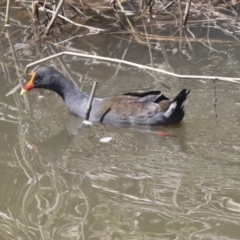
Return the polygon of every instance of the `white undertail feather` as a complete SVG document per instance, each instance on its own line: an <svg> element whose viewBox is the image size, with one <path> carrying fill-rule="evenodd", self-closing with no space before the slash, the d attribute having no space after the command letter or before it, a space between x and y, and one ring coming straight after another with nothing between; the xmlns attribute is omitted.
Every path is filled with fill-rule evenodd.
<svg viewBox="0 0 240 240"><path fill-rule="evenodd" d="M185 107L188 103L188 99L187 99L185 100L184 100L181 106L181 108Z"/></svg>
<svg viewBox="0 0 240 240"><path fill-rule="evenodd" d="M168 118L170 117L173 112L176 108L177 106L177 102L173 102L169 107L168 109L164 114L165 117Z"/></svg>

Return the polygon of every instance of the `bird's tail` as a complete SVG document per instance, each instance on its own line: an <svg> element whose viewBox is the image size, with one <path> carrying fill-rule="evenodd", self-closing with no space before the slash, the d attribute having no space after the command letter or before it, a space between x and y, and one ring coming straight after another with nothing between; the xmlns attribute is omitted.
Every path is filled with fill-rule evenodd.
<svg viewBox="0 0 240 240"><path fill-rule="evenodd" d="M187 96L190 92L190 90L184 89L174 98L173 102L172 100L173 104L175 101L177 104L177 108L180 107L178 108L183 108L187 103L188 99L187 101Z"/></svg>
<svg viewBox="0 0 240 240"><path fill-rule="evenodd" d="M188 99L187 101L187 96L190 92L190 90L184 89L173 99L173 100L168 109L164 114L165 117L170 117L174 111L176 111L184 108L184 107L187 103Z"/></svg>

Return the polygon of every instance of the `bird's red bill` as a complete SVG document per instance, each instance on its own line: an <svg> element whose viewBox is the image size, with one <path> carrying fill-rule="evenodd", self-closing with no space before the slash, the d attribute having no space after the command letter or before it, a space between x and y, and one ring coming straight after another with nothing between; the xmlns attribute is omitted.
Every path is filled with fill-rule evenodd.
<svg viewBox="0 0 240 240"><path fill-rule="evenodd" d="M35 78L36 74L36 72L34 72L31 77L31 78L28 82L23 88L24 90L29 91L34 88L34 86L33 82Z"/></svg>

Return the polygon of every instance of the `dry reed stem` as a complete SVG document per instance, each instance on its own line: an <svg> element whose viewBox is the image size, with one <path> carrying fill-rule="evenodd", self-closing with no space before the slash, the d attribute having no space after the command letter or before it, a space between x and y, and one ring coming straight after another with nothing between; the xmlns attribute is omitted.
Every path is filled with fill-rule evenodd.
<svg viewBox="0 0 240 240"><path fill-rule="evenodd" d="M27 73L27 71L29 67L33 66L48 60L64 55L78 56L83 57L94 59L97 59L106 61L120 63L137 67L141 69L149 70L162 73L171 76L179 78L192 79L196 79L215 80L225 81L227 82L240 83L240 78L236 78L217 76L211 76L191 75L184 75L178 74L164 70L154 68L131 62L124 60L116 59L105 57L92 55L79 53L75 52L64 51L59 53L58 53L42 59L34 62L27 65L25 69L25 76Z"/></svg>
<svg viewBox="0 0 240 240"><path fill-rule="evenodd" d="M183 20L182 11L181 0L178 0L178 4L180 17L180 27L182 27Z"/></svg>
<svg viewBox="0 0 240 240"><path fill-rule="evenodd" d="M89 30L102 31L106 31L103 29L97 28L88 26L81 24L76 23L65 17L60 14L57 15L57 16L62 19L65 20L70 23L76 26L77 26L89 29ZM48 9L44 9L43 7L40 7L39 10L48 12L53 14L55 12Z"/></svg>
<svg viewBox="0 0 240 240"><path fill-rule="evenodd" d="M7 0L6 10L5 21L5 27L9 26L9 19L10 5L10 0Z"/></svg>
<svg viewBox="0 0 240 240"><path fill-rule="evenodd" d="M64 2L64 0L60 0L60 2L59 2L55 11L52 16L51 20L48 25L44 34L47 35L49 34L49 32L53 26L54 23L57 17L60 10L61 9Z"/></svg>
<svg viewBox="0 0 240 240"><path fill-rule="evenodd" d="M188 17L189 16L189 12L191 3L191 0L188 0L186 6L183 18L183 26L186 26Z"/></svg>
<svg viewBox="0 0 240 240"><path fill-rule="evenodd" d="M127 21L129 26L132 31L132 33L135 33L135 31L132 25L125 12L119 0L117 0L118 2L118 4Z"/></svg>
<svg viewBox="0 0 240 240"><path fill-rule="evenodd" d="M87 108L85 119L86 120L88 121L89 118L92 105L92 103L96 90L98 82L96 81L94 81L94 82L90 96L88 103Z"/></svg>

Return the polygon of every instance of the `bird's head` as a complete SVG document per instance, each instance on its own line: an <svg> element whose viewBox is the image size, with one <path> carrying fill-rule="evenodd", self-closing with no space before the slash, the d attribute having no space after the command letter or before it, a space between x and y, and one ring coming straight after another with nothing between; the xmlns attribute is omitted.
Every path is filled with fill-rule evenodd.
<svg viewBox="0 0 240 240"><path fill-rule="evenodd" d="M20 94L21 95L22 95L31 90L35 88L42 88L46 89L53 90L54 86L55 86L57 81L59 81L59 77L60 73L53 68L52 67L42 66L44 67L39 67L37 70L32 73L30 79L24 86Z"/></svg>

